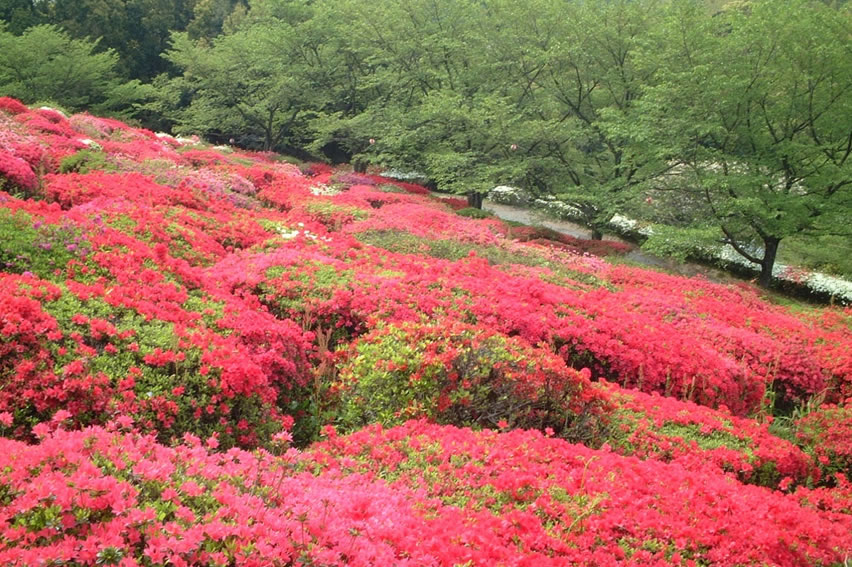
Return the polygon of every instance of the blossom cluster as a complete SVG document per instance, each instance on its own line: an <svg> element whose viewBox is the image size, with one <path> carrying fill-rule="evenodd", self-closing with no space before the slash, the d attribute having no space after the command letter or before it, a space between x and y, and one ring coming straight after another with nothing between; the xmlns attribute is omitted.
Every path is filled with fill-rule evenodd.
<svg viewBox="0 0 852 567"><path fill-rule="evenodd" d="M444 203L416 184L314 164L297 167L269 154L217 149L85 114L70 116L0 97L0 561L4 564L239 565L840 565L852 544L848 403L852 393L852 309L829 308L800 313L766 303L748 284L727 286L608 263L602 256L625 251L610 243L595 247L550 232L455 214L463 203ZM831 404L796 421L789 416L812 398ZM787 439L768 427L773 412L786 412Z"/></svg>

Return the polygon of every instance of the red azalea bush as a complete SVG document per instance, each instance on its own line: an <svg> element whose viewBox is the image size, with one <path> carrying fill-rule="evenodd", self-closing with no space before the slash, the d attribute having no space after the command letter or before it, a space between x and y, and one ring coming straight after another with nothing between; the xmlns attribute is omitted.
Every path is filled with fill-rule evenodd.
<svg viewBox="0 0 852 567"><path fill-rule="evenodd" d="M824 516L793 498L761 487L741 485L712 468L696 469L649 460L643 461L550 438L537 431L480 432L413 421L392 429L371 426L351 435L316 444L306 455L319 471L372 475L457 508L446 536L451 542L465 537L467 526L476 526L476 539L466 541L473 565L492 565L511 560L504 553L509 544L532 565L758 565L840 565L852 544L852 516L836 512ZM447 511L426 505L425 510L440 519Z"/></svg>
<svg viewBox="0 0 852 567"><path fill-rule="evenodd" d="M468 207L469 206L466 199L449 197L442 197L440 200L441 203L451 208L452 210L457 211Z"/></svg>
<svg viewBox="0 0 852 567"><path fill-rule="evenodd" d="M852 478L852 408L834 405L825 405L816 410L811 412L794 422L793 427L796 433L796 441L809 453L826 476L842 473L847 478Z"/></svg>
<svg viewBox="0 0 852 567"><path fill-rule="evenodd" d="M223 444L255 445L280 429L279 401L307 382L304 376L308 348L301 330L291 323L226 307L222 318L206 325L202 313L189 310L190 297L171 286L149 281L144 304L127 289L116 285L72 286L67 290L36 278L24 277L0 279L7 294L0 308L4 326L2 330L4 387L0 393L0 408L14 417L8 428L25 438L29 427L63 410L74 425L103 424L116 415L131 415L143 429L157 432L163 440L189 432L206 435L220 433ZM210 302L209 313L223 309Z"/></svg>
<svg viewBox="0 0 852 567"><path fill-rule="evenodd" d="M0 514L0 563L11 566L56 563L93 566L113 563L125 567L158 564L179 566L236 564L250 566L297 564L359 565L450 565L429 552L431 546L418 543L428 531L441 535L415 508L424 501L413 492L389 487L383 482L355 475L318 477L293 471L297 454L292 450L277 458L267 452L252 453L234 450L219 454L215 437L203 442L189 435L176 447L159 446L151 437L96 428L75 432L45 432L36 446L0 438L0 449L7 464L0 472L0 488L3 498Z"/></svg>
<svg viewBox="0 0 852 567"><path fill-rule="evenodd" d="M50 109L36 109L15 115L14 119L36 133L51 134L72 139L76 134L71 125L65 117L57 111Z"/></svg>
<svg viewBox="0 0 852 567"><path fill-rule="evenodd" d="M635 248L629 244L615 241L581 239L546 228L529 226L510 227L506 235L523 242L533 242L551 245L563 246L568 249L599 256L622 255Z"/></svg>
<svg viewBox="0 0 852 567"><path fill-rule="evenodd" d="M850 500L845 401L852 389L852 310L829 309L800 315L766 303L747 285L725 286L609 264L585 253L587 243L518 242L502 221L462 219L422 188L377 176L352 176L349 189L334 195L333 167L309 165L310 176L268 154L217 151L89 115L65 116L0 100L0 159L20 174L3 171L0 199L0 495L0 560L26 566L41 559L80 564L137 564L512 565L623 564L838 565L849 546ZM353 429L374 420L396 425L411 416L505 431L479 433L412 422L387 431L373 427L278 460L265 452L246 453L233 446L275 448L292 436L308 444L328 421ZM748 417L789 409L817 394L834 404L798 422L800 451ZM13 197L22 188L40 199ZM576 439L603 451L567 444Z"/></svg>
<svg viewBox="0 0 852 567"><path fill-rule="evenodd" d="M98 198L112 199L123 198L143 203L152 206L171 204L177 204L193 209L204 209L208 206L195 194L190 186L183 186L176 189L157 184L150 177L132 173L114 173L93 172L89 173L48 174L45 178L44 192L49 199L59 203L64 209L90 202Z"/></svg>
<svg viewBox="0 0 852 567"><path fill-rule="evenodd" d="M609 416L607 442L617 453L678 463L686 467L705 466L709 463L734 474L743 482L775 487L820 479L820 473L806 454L790 442L770 434L768 424L759 425L755 420L736 417L725 409L715 410L689 402L629 390L609 389L610 399L617 409Z"/></svg>
<svg viewBox="0 0 852 567"><path fill-rule="evenodd" d="M13 115L21 114L29 111L28 107L21 102L15 99L4 96L0 98L0 111Z"/></svg>
<svg viewBox="0 0 852 567"><path fill-rule="evenodd" d="M0 513L0 560L7 565L28 565L41 560L85 565L210 564L269 565L312 561L326 565L491 565L517 563L527 565L774 565L783 566L840 564L850 544L850 516L841 512L820 513L813 507L821 496L813 490L789 497L757 487L743 487L712 471L688 470L676 465L636 460L551 439L533 431L479 432L412 421L388 431L375 425L345 438L334 436L301 455L291 449L279 457L266 452L216 451L216 440L188 436L174 448L160 445L151 437L116 430L131 424L121 419L108 429L93 428L67 433L56 421L38 429L40 441L33 445L2 439L0 448L8 463L0 473L4 501Z"/></svg>
<svg viewBox="0 0 852 567"><path fill-rule="evenodd" d="M25 160L10 154L4 151L0 151L0 189L6 188L5 185L10 184L9 189L16 190L14 189L23 190L31 194L38 186L38 179L28 163Z"/></svg>

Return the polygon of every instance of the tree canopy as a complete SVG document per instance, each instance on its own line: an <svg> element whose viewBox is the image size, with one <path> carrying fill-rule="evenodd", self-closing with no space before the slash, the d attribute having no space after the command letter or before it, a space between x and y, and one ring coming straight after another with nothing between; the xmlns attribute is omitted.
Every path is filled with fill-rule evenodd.
<svg viewBox="0 0 852 567"><path fill-rule="evenodd" d="M112 50L98 51L98 42L72 38L66 33L51 25L40 25L29 28L20 36L13 35L0 21L0 94L15 97L28 102L49 102L58 104L72 110L87 109L98 111L110 111L126 114L132 112L132 105L145 97L148 90L137 81L126 82L120 79L117 71L118 57Z"/></svg>
<svg viewBox="0 0 852 567"><path fill-rule="evenodd" d="M725 10L713 19L704 18L690 5L676 6L663 30L665 47L657 61L659 83L649 87L641 105L643 120L633 123L634 132L677 166L664 185L672 192L686 194L695 210L689 224L717 226L720 238L761 269L760 283L769 285L779 244L785 238L805 232L849 234L852 206L852 51L850 45L852 22L848 13L804 1L750 3L746 8Z"/></svg>

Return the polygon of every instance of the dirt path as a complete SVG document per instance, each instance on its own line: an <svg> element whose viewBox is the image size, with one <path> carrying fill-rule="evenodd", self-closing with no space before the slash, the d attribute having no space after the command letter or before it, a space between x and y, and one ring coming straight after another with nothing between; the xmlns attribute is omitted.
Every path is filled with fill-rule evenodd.
<svg viewBox="0 0 852 567"><path fill-rule="evenodd" d="M531 225L538 225L577 238L589 239L592 232L580 225L566 221L552 218L542 212L524 208L501 204L486 200L483 204L483 209L494 214L501 219ZM684 263L646 253L637 248L628 253L625 258L635 263L688 277L702 276L716 283L727 283L738 281L736 277L722 270L698 264L686 262ZM625 242L617 236L606 235L603 240Z"/></svg>

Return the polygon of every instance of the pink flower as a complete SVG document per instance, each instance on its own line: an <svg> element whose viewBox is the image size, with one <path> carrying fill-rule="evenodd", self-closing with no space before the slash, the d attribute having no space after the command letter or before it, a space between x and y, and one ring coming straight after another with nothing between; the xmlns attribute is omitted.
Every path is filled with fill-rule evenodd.
<svg viewBox="0 0 852 567"><path fill-rule="evenodd" d="M115 421L116 421L120 428L123 429L128 430L132 428L134 423L134 419L130 416L126 415L122 415L117 417Z"/></svg>
<svg viewBox="0 0 852 567"><path fill-rule="evenodd" d="M72 417L72 415L68 410L60 409L53 415L51 421L55 423L61 423Z"/></svg>
<svg viewBox="0 0 852 567"><path fill-rule="evenodd" d="M44 422L42 422L33 426L32 431L35 436L41 439L43 439L50 434L51 428L49 424Z"/></svg>

